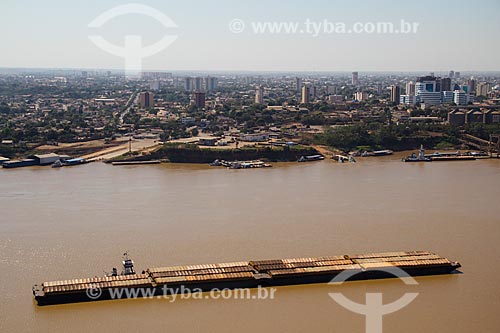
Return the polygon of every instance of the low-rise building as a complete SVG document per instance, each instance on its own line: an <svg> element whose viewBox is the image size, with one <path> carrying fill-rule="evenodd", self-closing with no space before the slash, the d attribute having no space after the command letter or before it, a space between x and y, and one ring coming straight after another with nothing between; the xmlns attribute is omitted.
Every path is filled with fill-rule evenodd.
<svg viewBox="0 0 500 333"><path fill-rule="evenodd" d="M244 134L240 136L240 140L242 141L255 142L265 142L269 140L269 134L265 133L256 133L252 134Z"/></svg>
<svg viewBox="0 0 500 333"><path fill-rule="evenodd" d="M417 102L418 101L417 96L413 95L401 95L400 98L400 104L409 105L415 105Z"/></svg>
<svg viewBox="0 0 500 333"><path fill-rule="evenodd" d="M482 123L487 124L500 123L500 111L488 110L479 110L455 110L448 113L448 123L452 125L462 125L470 123Z"/></svg>
<svg viewBox="0 0 500 333"><path fill-rule="evenodd" d="M448 113L448 123L452 125L461 125L465 124L465 111L460 110L456 110Z"/></svg>

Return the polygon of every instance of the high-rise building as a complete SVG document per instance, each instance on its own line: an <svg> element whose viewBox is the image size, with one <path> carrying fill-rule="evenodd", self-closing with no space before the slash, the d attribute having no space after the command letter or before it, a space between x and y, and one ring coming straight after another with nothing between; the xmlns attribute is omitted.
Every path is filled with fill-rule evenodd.
<svg viewBox="0 0 500 333"><path fill-rule="evenodd" d="M418 101L417 96L413 95L409 95L407 94L405 95L401 95L400 98L400 104L409 105L415 105L417 102Z"/></svg>
<svg viewBox="0 0 500 333"><path fill-rule="evenodd" d="M471 77L468 81L467 79L467 84L468 88L467 91L469 94L474 94L476 90L476 81L475 79Z"/></svg>
<svg viewBox="0 0 500 333"><path fill-rule="evenodd" d="M194 98L193 98L195 106L200 109L205 107L205 94L206 93L197 91L198 92L194 92Z"/></svg>
<svg viewBox="0 0 500 333"><path fill-rule="evenodd" d="M440 91L440 81L439 84L439 88L438 85L437 79L435 76L429 75L431 76L425 76L417 77L417 86L420 82L421 86L423 83L423 90L429 92L433 92Z"/></svg>
<svg viewBox="0 0 500 333"><path fill-rule="evenodd" d="M449 103L453 103L454 101L454 92L452 91L443 91L442 94L442 103L446 103L445 104Z"/></svg>
<svg viewBox="0 0 500 333"><path fill-rule="evenodd" d="M380 95L382 94L382 83L378 82L377 85L377 94Z"/></svg>
<svg viewBox="0 0 500 333"><path fill-rule="evenodd" d="M304 85L302 86L301 97L301 104L309 104L310 102L310 86L306 85Z"/></svg>
<svg viewBox="0 0 500 333"><path fill-rule="evenodd" d="M390 101L394 104L399 104L400 102L400 87L396 85L391 85L390 90Z"/></svg>
<svg viewBox="0 0 500 333"><path fill-rule="evenodd" d="M455 72L455 78L460 78L461 74L460 72Z"/></svg>
<svg viewBox="0 0 500 333"><path fill-rule="evenodd" d="M439 90L443 92L446 91L451 91L451 78L441 78L440 87L441 89Z"/></svg>
<svg viewBox="0 0 500 333"><path fill-rule="evenodd" d="M433 76L425 76L417 78L417 82L415 86L416 93L415 94L417 97L419 102L429 105L436 105L441 104L442 100L441 91L441 80Z"/></svg>
<svg viewBox="0 0 500 333"><path fill-rule="evenodd" d="M190 92L193 90L193 81L191 77L186 77L184 80L184 87L185 91Z"/></svg>
<svg viewBox="0 0 500 333"><path fill-rule="evenodd" d="M359 85L359 79L358 72L352 72L352 85L357 85L355 86Z"/></svg>
<svg viewBox="0 0 500 333"><path fill-rule="evenodd" d="M406 95L414 96L416 91L415 90L415 83L412 81L411 81L406 84Z"/></svg>
<svg viewBox="0 0 500 333"><path fill-rule="evenodd" d="M360 101L358 102L365 101L368 99L368 93L364 92L356 92L354 98L355 96L355 100Z"/></svg>
<svg viewBox="0 0 500 333"><path fill-rule="evenodd" d="M483 96L487 97L490 92L492 87L491 88L491 83L478 83L476 87L476 96Z"/></svg>
<svg viewBox="0 0 500 333"><path fill-rule="evenodd" d="M259 86L256 88L255 95L255 103L258 104L263 104L264 96L264 90L263 86Z"/></svg>
<svg viewBox="0 0 500 333"><path fill-rule="evenodd" d="M465 91L461 90L457 90L455 91L454 92L454 103L457 105L467 105L468 101L468 95Z"/></svg>
<svg viewBox="0 0 500 333"><path fill-rule="evenodd" d="M296 77L295 80L295 87L297 92L300 92L302 88L302 78L298 77Z"/></svg>
<svg viewBox="0 0 500 333"><path fill-rule="evenodd" d="M213 91L217 89L217 83L218 85L217 78L208 76L208 77L205 78L205 91L208 92Z"/></svg>
<svg viewBox="0 0 500 333"><path fill-rule="evenodd" d="M203 79L200 77L195 77L194 80L194 87L193 87L196 92L200 92L203 91Z"/></svg>
<svg viewBox="0 0 500 333"><path fill-rule="evenodd" d="M310 85L309 90L309 97L310 95L309 99L310 101L314 101L316 99L317 95L317 87L314 85Z"/></svg>
<svg viewBox="0 0 500 333"><path fill-rule="evenodd" d="M149 83L150 89L150 90L154 90L155 91L160 90L160 81L158 80L154 80Z"/></svg>
<svg viewBox="0 0 500 333"><path fill-rule="evenodd" d="M450 69L448 77L450 78L454 78L455 73L452 69L451 71Z"/></svg>
<svg viewBox="0 0 500 333"><path fill-rule="evenodd" d="M140 106L143 108L150 108L154 106L154 96L152 93L148 92L141 92L139 98Z"/></svg>

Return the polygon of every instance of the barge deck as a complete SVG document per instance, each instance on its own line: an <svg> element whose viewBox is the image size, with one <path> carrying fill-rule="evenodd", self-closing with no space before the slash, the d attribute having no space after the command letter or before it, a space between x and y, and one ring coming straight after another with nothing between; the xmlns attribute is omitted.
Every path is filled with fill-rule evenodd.
<svg viewBox="0 0 500 333"><path fill-rule="evenodd" d="M391 269L401 269L411 276L449 274L460 268L460 264L426 251L410 251L406 252L374 253L359 255L348 255L236 262L212 264L149 268L138 274L133 270L133 262L129 259L123 260L125 271L119 276L114 268L113 274L109 276L48 282L33 286L33 294L38 305L44 305L83 302L122 298L114 296L113 290L131 288L147 288L153 290L153 295L181 293L185 290L208 291L214 289L250 288L317 283L327 283L344 271L352 272L350 280L362 280L392 278Z"/></svg>

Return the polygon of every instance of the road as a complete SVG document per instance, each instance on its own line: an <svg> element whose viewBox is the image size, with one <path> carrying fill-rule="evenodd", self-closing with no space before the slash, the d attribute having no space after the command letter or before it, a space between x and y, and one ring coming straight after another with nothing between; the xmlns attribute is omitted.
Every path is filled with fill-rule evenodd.
<svg viewBox="0 0 500 333"><path fill-rule="evenodd" d="M126 108L122 111L118 113L119 115L119 124L117 125L122 125L124 120L123 120L125 115L129 113L130 109L136 104L138 103L139 96L138 92L133 92L126 104Z"/></svg>
<svg viewBox="0 0 500 333"><path fill-rule="evenodd" d="M126 153L129 151L129 143L128 139L124 139L122 144L118 146L111 147L97 152L83 156L82 157L90 161L105 160L117 157ZM133 152L146 150L146 149L154 147L158 145L158 139L132 139L131 144L131 149Z"/></svg>

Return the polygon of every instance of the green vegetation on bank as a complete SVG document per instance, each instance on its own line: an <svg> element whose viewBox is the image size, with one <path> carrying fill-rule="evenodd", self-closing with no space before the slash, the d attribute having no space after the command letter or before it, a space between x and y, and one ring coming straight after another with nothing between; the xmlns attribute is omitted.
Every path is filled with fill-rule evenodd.
<svg viewBox="0 0 500 333"><path fill-rule="evenodd" d="M315 135L311 138L305 139L310 143L325 145L337 148L347 152L354 149L358 149L362 146L378 149L406 150L418 148L422 144L427 147L435 147L439 149L450 148L460 145L459 139L462 133L468 133L488 140L489 134L496 134L500 133L500 125L496 124L495 125L473 124L461 127L439 124L418 124L386 125L374 123L368 124L361 123L359 124L342 126L330 127L323 133Z"/></svg>
<svg viewBox="0 0 500 333"><path fill-rule="evenodd" d="M176 144L166 143L163 147L147 156L150 159L167 159L171 162L178 163L210 163L217 159L222 160L250 160L263 159L271 161L297 161L303 155L309 155L318 153L314 148L302 146L261 146L243 147L238 149L214 148L204 148L202 149L195 145L189 144Z"/></svg>

